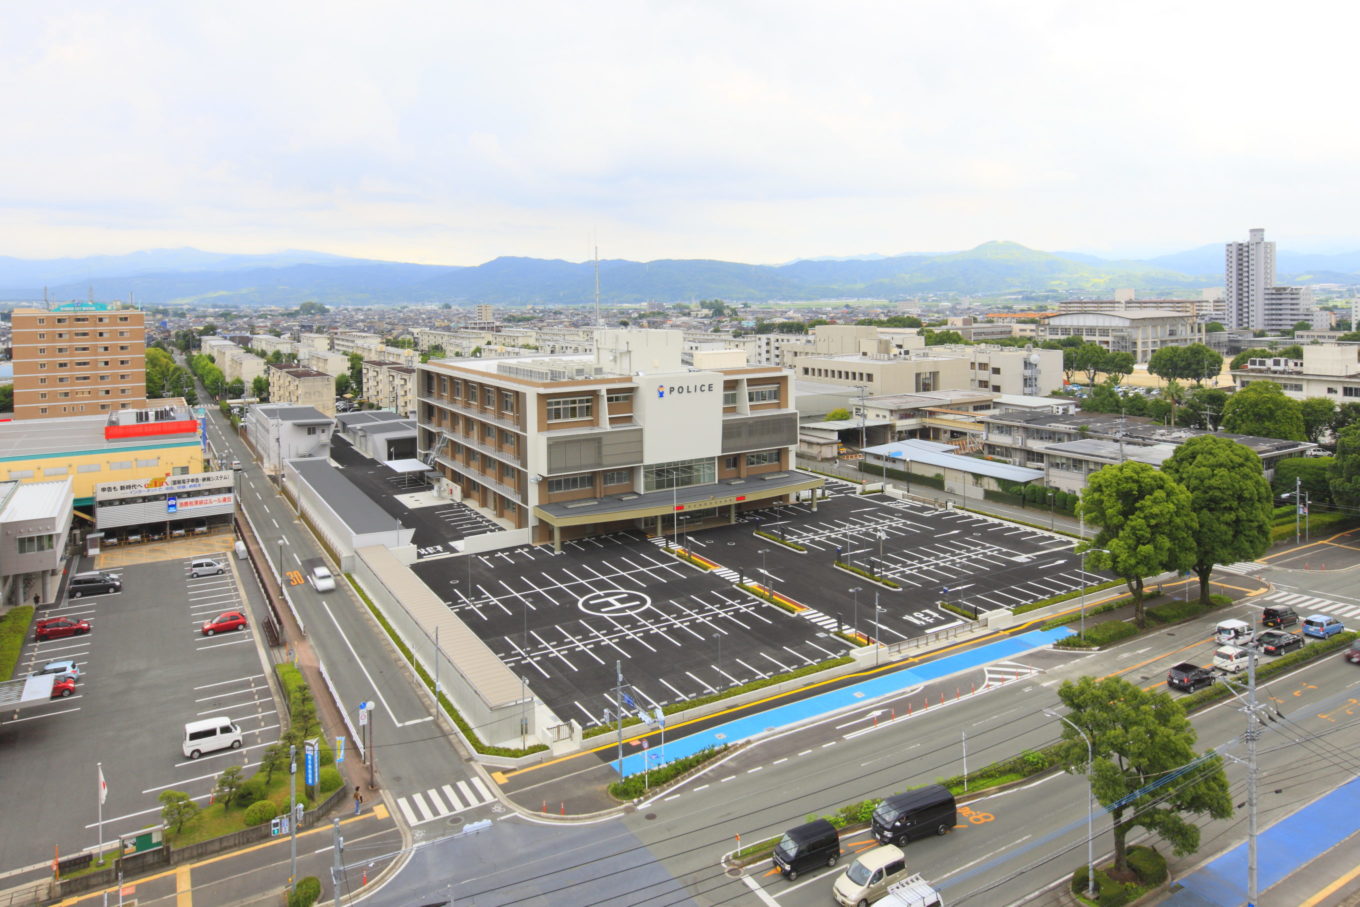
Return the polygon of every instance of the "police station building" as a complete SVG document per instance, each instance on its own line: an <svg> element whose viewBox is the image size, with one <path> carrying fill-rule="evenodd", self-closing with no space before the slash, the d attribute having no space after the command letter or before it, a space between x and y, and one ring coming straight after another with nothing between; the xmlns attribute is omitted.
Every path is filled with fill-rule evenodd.
<svg viewBox="0 0 1360 907"><path fill-rule="evenodd" d="M741 511L768 507L823 484L821 479L794 471L798 423L792 395L793 374L777 367L747 365L742 351L695 352L686 364L681 331L600 330L594 354L532 358L434 360L419 366L418 453L466 502L497 516L505 525L529 530L532 542L559 545L565 540L630 528L663 535L704 523L734 522Z"/></svg>

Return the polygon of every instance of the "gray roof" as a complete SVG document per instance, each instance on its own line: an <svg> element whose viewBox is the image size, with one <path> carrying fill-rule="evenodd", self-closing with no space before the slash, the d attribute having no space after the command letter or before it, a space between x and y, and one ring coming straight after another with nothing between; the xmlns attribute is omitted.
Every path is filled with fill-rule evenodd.
<svg viewBox="0 0 1360 907"><path fill-rule="evenodd" d="M1138 443L1126 443L1122 445L1116 440L1089 438L1085 438L1066 442L1048 445L1045 449L1045 455L1064 455L1106 460L1112 463L1121 462L1121 445L1123 460L1140 462L1159 467L1175 453L1176 445L1169 443L1146 444Z"/></svg>
<svg viewBox="0 0 1360 907"><path fill-rule="evenodd" d="M399 421L353 426L352 431L369 436L416 436L416 425L415 420L401 420Z"/></svg>
<svg viewBox="0 0 1360 907"><path fill-rule="evenodd" d="M863 452L887 459L899 459L982 476L1016 482L1025 482L1038 480L1044 477L1043 471L987 460L964 456L946 451L953 449L946 445L925 441L899 441L888 444L865 448Z"/></svg>
<svg viewBox="0 0 1360 907"><path fill-rule="evenodd" d="M400 522L385 512L326 460L318 458L288 459L287 466L296 471L300 479L315 490L318 495L356 535L396 530L403 528Z"/></svg>
<svg viewBox="0 0 1360 907"><path fill-rule="evenodd" d="M404 420L407 418L395 412L380 410L373 410L340 414L336 415L336 421L346 428L361 424Z"/></svg>
<svg viewBox="0 0 1360 907"><path fill-rule="evenodd" d="M312 406L294 406L282 404L255 404L261 414L268 418L303 424L324 423L330 424L335 421Z"/></svg>

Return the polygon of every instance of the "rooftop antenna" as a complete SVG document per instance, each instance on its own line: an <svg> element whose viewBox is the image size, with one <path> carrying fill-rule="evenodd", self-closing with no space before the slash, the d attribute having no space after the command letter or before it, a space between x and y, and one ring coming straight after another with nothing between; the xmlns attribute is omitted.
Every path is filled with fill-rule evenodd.
<svg viewBox="0 0 1360 907"><path fill-rule="evenodd" d="M594 248L594 289L595 319L597 327L603 327L600 304L600 290L599 269L598 244Z"/></svg>

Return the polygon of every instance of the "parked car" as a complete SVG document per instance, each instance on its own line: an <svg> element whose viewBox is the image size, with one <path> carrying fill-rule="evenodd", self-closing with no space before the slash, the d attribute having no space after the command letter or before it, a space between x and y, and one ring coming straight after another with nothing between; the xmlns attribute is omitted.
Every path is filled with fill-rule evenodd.
<svg viewBox="0 0 1360 907"><path fill-rule="evenodd" d="M76 692L76 683L74 679L68 677L66 678L60 678L54 682L50 698L55 699L68 697Z"/></svg>
<svg viewBox="0 0 1360 907"><path fill-rule="evenodd" d="M1298 614L1290 607L1283 605L1274 605L1263 608L1261 619L1261 624L1266 627L1272 627L1276 628L1295 625L1299 622Z"/></svg>
<svg viewBox="0 0 1360 907"><path fill-rule="evenodd" d="M241 461L237 459L233 459L231 462L231 469L234 471L238 471L242 469Z"/></svg>
<svg viewBox="0 0 1360 907"><path fill-rule="evenodd" d="M69 581L67 592L69 598L75 599L87 595L93 595L104 594L121 591L121 577L115 574L95 571L75 574Z"/></svg>
<svg viewBox="0 0 1360 907"><path fill-rule="evenodd" d="M79 678L80 672L74 660L68 659L62 659L49 662L45 664L38 670L33 672L34 676L53 674L59 675L57 680L63 680L69 678L74 680Z"/></svg>
<svg viewBox="0 0 1360 907"><path fill-rule="evenodd" d="M191 578L220 575L226 571L224 563L212 558L198 558L191 562L189 574Z"/></svg>
<svg viewBox="0 0 1360 907"><path fill-rule="evenodd" d="M87 621L69 618L60 617L41 620L37 621L35 628L35 639L44 640L87 634L91 628Z"/></svg>
<svg viewBox="0 0 1360 907"><path fill-rule="evenodd" d="M1354 664L1360 664L1360 638L1352 641L1351 646L1346 650L1344 658Z"/></svg>
<svg viewBox="0 0 1360 907"><path fill-rule="evenodd" d="M1294 649L1300 648L1306 643L1302 636L1279 629L1265 630L1258 636L1256 641L1262 652L1269 655L1281 655Z"/></svg>
<svg viewBox="0 0 1360 907"><path fill-rule="evenodd" d="M322 592L331 591L335 589L335 580L333 575L326 566L320 565L312 568L309 575L309 580L317 592Z"/></svg>
<svg viewBox="0 0 1360 907"><path fill-rule="evenodd" d="M1181 663L1172 667L1168 673L1166 683L1170 687L1188 692L1194 692L1197 688L1211 686L1215 682L1216 677L1212 670L1189 663Z"/></svg>
<svg viewBox="0 0 1360 907"><path fill-rule="evenodd" d="M247 626L247 619L240 611L229 611L221 614L212 619L205 622L202 627L202 633L206 636L212 636L217 633L238 630L244 630Z"/></svg>
<svg viewBox="0 0 1360 907"><path fill-rule="evenodd" d="M1303 621L1302 626L1303 635L1326 639L1345 630L1340 621L1333 617L1319 614L1307 616Z"/></svg>

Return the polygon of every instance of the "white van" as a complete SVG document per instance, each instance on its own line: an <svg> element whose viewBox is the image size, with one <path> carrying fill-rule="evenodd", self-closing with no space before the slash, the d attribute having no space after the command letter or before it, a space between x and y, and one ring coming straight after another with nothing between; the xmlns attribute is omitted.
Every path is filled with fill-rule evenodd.
<svg viewBox="0 0 1360 907"><path fill-rule="evenodd" d="M192 561L190 568L190 578L196 578L205 576L220 575L225 572L225 567L223 563L217 560L210 558L200 558Z"/></svg>
<svg viewBox="0 0 1360 907"><path fill-rule="evenodd" d="M1214 667L1227 673L1239 673L1248 669L1250 653L1248 649L1232 645L1225 645L1218 648L1215 652L1213 663Z"/></svg>
<svg viewBox="0 0 1360 907"><path fill-rule="evenodd" d="M242 747L242 730L227 717L219 716L186 723L182 749L183 755L190 759L197 759L204 753L228 749L236 749Z"/></svg>
<svg viewBox="0 0 1360 907"><path fill-rule="evenodd" d="M1217 622L1215 636L1216 641L1222 644L1246 644L1252 637L1252 627L1244 621L1236 619L1229 619Z"/></svg>
<svg viewBox="0 0 1360 907"><path fill-rule="evenodd" d="M878 902L879 907L943 907L943 899L939 892L923 879L920 874L916 874L891 886L885 899Z"/></svg>

